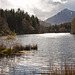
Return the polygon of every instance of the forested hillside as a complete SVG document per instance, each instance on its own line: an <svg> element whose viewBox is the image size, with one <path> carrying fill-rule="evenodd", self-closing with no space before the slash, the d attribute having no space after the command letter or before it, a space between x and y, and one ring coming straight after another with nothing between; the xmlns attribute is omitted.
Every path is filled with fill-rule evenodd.
<svg viewBox="0 0 75 75"><path fill-rule="evenodd" d="M0 17L0 35L5 35L6 34L7 35L10 31L9 26L8 28L8 23L6 22L4 18Z"/></svg>
<svg viewBox="0 0 75 75"><path fill-rule="evenodd" d="M64 33L72 31L71 30L71 22L66 22L68 23L64 23L59 25L52 25L48 27L48 32L51 33L63 33L64 31Z"/></svg>
<svg viewBox="0 0 75 75"><path fill-rule="evenodd" d="M34 17L34 15L30 16L26 11L24 14L24 11L19 9L19 7L17 11L13 10L15 9L7 10L0 9L0 17L4 19L7 23L9 28L9 30L14 31L18 34L28 34L35 33L39 33L40 31L39 32L40 28L39 30L40 26L39 21L37 17ZM5 28L7 26L6 24ZM1 23L0 25L1 27ZM0 18L0 20L1 20L1 19ZM2 31L3 31L3 30L2 29Z"/></svg>

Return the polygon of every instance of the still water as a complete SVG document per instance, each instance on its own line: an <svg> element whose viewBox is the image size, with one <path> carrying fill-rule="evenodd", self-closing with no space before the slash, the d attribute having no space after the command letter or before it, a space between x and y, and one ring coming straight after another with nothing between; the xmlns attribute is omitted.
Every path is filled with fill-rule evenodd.
<svg viewBox="0 0 75 75"><path fill-rule="evenodd" d="M41 72L45 70L46 71L47 71L50 64L50 63L58 65L56 64L58 64L62 62L66 62L64 61L71 63L75 63L75 35L73 35L69 33L47 33L45 34L40 34L20 35L17 36L18 40L19 43L23 45L36 45L37 43L38 49L37 51L32 51L26 54L20 56L10 57L5 58L7 57L5 57L1 58L0 61L1 62L0 65L1 72L5 72L3 73L7 72L8 73L9 71L9 75L13 75L13 71L15 71L16 75L18 75L18 74L20 71L22 75L24 75L24 70L27 75L32 72Z"/></svg>

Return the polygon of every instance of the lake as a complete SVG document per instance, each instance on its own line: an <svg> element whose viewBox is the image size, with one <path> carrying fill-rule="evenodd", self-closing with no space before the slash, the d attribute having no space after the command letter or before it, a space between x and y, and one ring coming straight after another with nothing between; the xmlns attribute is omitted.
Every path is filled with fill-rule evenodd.
<svg viewBox="0 0 75 75"><path fill-rule="evenodd" d="M39 72L37 73L44 71L48 71L48 68L50 64L59 65L57 64L62 63L66 61L68 63L75 63L75 35L73 35L69 33L46 33L44 34L37 34L23 35L19 35L17 36L18 40L19 43L23 45L36 45L37 43L38 49L37 51L32 51L26 54L20 56L10 57L6 57L0 58L0 71L5 73L9 73L9 75L13 75L13 71L15 71L16 75L18 75L18 74L20 71L22 75L24 75L24 70L27 75L33 72Z"/></svg>

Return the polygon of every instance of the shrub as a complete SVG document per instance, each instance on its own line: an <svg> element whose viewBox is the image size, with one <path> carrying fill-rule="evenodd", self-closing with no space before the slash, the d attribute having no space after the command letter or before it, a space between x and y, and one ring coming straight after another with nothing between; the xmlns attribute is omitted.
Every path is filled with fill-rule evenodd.
<svg viewBox="0 0 75 75"><path fill-rule="evenodd" d="M27 46L23 49L26 50L30 50L31 45L30 47L30 45L25 45Z"/></svg>
<svg viewBox="0 0 75 75"><path fill-rule="evenodd" d="M7 40L11 40L15 39L15 36L8 35L5 39Z"/></svg>
<svg viewBox="0 0 75 75"><path fill-rule="evenodd" d="M11 55L11 50L12 49L8 48L6 49L0 52L2 52L2 54L7 55Z"/></svg>
<svg viewBox="0 0 75 75"><path fill-rule="evenodd" d="M37 50L37 45L33 46L30 47L32 48L30 49Z"/></svg>
<svg viewBox="0 0 75 75"><path fill-rule="evenodd" d="M6 46L2 44L1 46L0 44L0 51L7 49L6 48Z"/></svg>

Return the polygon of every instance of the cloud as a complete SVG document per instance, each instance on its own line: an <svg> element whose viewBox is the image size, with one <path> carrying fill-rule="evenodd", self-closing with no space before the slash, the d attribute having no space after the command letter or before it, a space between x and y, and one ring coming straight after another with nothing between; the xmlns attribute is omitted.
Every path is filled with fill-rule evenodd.
<svg viewBox="0 0 75 75"><path fill-rule="evenodd" d="M33 8L33 13L39 17L40 19L44 20L54 15L61 9L63 9L62 4L59 2L54 2L51 0L41 0L39 4L40 7L41 5L40 10L38 7L34 9Z"/></svg>
<svg viewBox="0 0 75 75"><path fill-rule="evenodd" d="M6 9L10 9L14 6L7 0L0 0L0 8Z"/></svg>
<svg viewBox="0 0 75 75"><path fill-rule="evenodd" d="M75 0L68 0L68 2L63 6L67 8L75 11Z"/></svg>
<svg viewBox="0 0 75 75"><path fill-rule="evenodd" d="M20 8L26 12L28 12L31 16L33 14L39 18L40 19L44 20L54 15L60 11L66 8L70 9L75 10L75 0L0 0L0 8L7 9L15 8L13 9L17 10L15 9Z"/></svg>

